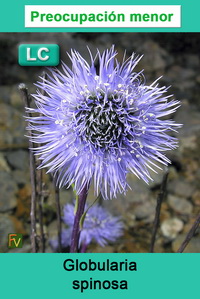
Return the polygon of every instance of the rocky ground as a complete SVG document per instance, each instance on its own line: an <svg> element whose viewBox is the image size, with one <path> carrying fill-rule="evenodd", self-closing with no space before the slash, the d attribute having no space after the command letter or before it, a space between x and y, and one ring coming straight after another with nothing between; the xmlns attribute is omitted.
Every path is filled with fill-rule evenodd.
<svg viewBox="0 0 200 299"><path fill-rule="evenodd" d="M8 252L7 243L7 233L22 233L24 237L24 245L22 249L11 249L10 252L30 252L30 203L31 189L29 171L29 161L28 144L25 132L24 107L17 88L19 83L24 82L32 93L35 89L33 84L42 71L40 67L19 67L17 60L19 43L39 42L58 43L61 47L61 59L68 62L66 52L73 48L77 49L84 57L89 58L86 46L89 46L93 53L98 47L101 51L115 43L119 55L119 59L123 57L125 48L128 56L133 52L145 55L138 66L138 70L145 69L147 83L151 83L158 77L162 75L161 84L171 86L170 91L181 103L181 107L175 115L175 120L183 125L178 137L180 142L179 149L168 154L173 163L169 166L169 178L167 186L167 195L162 206L161 215L161 224L158 232L155 249L156 252L176 252L200 210L200 138L200 76L199 72L200 64L199 56L200 46L200 34L181 33L61 33L0 33L0 191L0 252ZM161 184L164 172L160 172L158 175L154 175L154 182L148 185L131 175L127 178L133 190L127 192L127 196L121 195L115 200L102 202L104 206L115 215L120 215L124 224L124 235L115 243L102 248L94 244L89 248L89 252L148 252L150 244L157 195ZM46 194L43 206L47 252L52 252L48 241L56 236L57 229L55 203L51 178L46 175L45 182ZM200 252L200 229L198 231L184 252ZM73 191L69 190L61 190L61 202L62 206L73 199ZM93 199L92 190L89 195L89 200Z"/></svg>

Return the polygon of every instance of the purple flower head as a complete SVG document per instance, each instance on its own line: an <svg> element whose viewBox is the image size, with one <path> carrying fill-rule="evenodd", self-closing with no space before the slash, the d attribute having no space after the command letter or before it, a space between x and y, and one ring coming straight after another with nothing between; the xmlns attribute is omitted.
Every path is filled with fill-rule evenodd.
<svg viewBox="0 0 200 299"><path fill-rule="evenodd" d="M119 217L115 217L110 214L107 210L99 205L93 205L88 211L85 218L81 232L80 237L80 244L88 245L93 241L97 242L101 246L106 245L108 241L113 242L119 237L123 234L123 225ZM72 230L74 221L74 205L70 204L66 204L64 208L64 214L63 221L69 226L69 230L73 231ZM86 211L88 207L86 204Z"/></svg>
<svg viewBox="0 0 200 299"><path fill-rule="evenodd" d="M96 242L101 246L105 246L109 242L113 242L123 234L123 223L121 222L119 217L115 217L110 214L107 210L99 205L96 205L91 207L88 211L86 215L80 235L79 246L81 247L88 246L92 242ZM64 214L63 219L64 223L69 227L63 230L61 235L61 239L62 247L66 248L70 246L71 236L74 220L74 205L70 204L64 205ZM56 250L58 246L58 240L51 240L50 243L52 247ZM86 204L86 211L88 207Z"/></svg>
<svg viewBox="0 0 200 299"><path fill-rule="evenodd" d="M154 162L159 162L165 165L171 162L162 152L177 148L177 139L168 134L175 131L180 125L171 120L161 119L176 111L179 101L169 100L171 96L167 95L168 88L159 86L157 80L149 86L143 82L141 72L137 73L133 70L141 58L132 56L120 64L116 58L114 47L100 54L98 50L96 57L91 57L90 65L77 51L71 51L72 70L63 63L61 71L51 68L47 78L36 84L40 89L34 96L37 108L29 110L37 115L29 119L30 123L29 127L34 133L32 141L41 145L34 150L40 157L42 167L49 167L48 172L58 172L58 182L60 187L74 184L77 194L79 194L85 185L93 179L96 193L100 191L105 199L116 197L118 192L125 192L128 186L126 178L128 171L147 182L151 179L148 169L160 168ZM97 58L99 62L98 71L94 64Z"/></svg>

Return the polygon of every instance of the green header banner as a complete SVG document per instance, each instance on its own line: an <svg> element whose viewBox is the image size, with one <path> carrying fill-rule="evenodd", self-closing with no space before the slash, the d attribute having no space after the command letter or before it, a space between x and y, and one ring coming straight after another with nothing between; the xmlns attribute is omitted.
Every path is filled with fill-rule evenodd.
<svg viewBox="0 0 200 299"><path fill-rule="evenodd" d="M1 6L0 31L3 32L89 32L177 32L200 32L200 26L199 17L200 3L196 2L194 6L194 1L177 0L169 1L157 0L151 1L133 1L127 0L123 2L117 1L98 1L94 6L94 2L90 0L86 1L76 1L75 6L73 2L68 1L66 6L66 1L62 0L56 1L51 0L35 1L22 0L20 2L12 0L8 2L4 2ZM54 6L53 12L49 6ZM61 5L65 6L63 11ZM33 10L29 11L33 5ZM138 11L136 6L140 6ZM178 10L173 10L179 6ZM119 9L122 13L117 13ZM62 9L63 13L58 12ZM161 11L158 10L161 6ZM43 7L44 10L40 11Z"/></svg>

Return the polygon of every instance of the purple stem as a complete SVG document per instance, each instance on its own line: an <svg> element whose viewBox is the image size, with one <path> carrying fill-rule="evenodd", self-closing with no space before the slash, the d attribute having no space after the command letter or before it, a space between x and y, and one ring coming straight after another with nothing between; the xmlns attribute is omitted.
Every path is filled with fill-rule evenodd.
<svg viewBox="0 0 200 299"><path fill-rule="evenodd" d="M87 196L89 188L89 184L85 184L85 185L82 191L79 196L78 201L78 205L74 220L73 230L72 233L70 251L72 253L76 253L78 252L78 248L80 233L80 220L82 215L83 215L85 207Z"/></svg>
<svg viewBox="0 0 200 299"><path fill-rule="evenodd" d="M33 153L31 149L35 146L33 144L29 137L29 147L30 165L30 169L31 185L32 189L31 200L31 211L30 215L31 219L31 241L32 253L36 253L37 252L36 223L36 202L37 198L36 185L36 167L35 158ZM18 88L22 95L22 98L26 107L30 108L31 97L28 93L28 89L26 88L25 84L21 83ZM30 131L29 130L29 134L30 138L32 136L32 132ZM32 116L30 112L29 113L25 113L30 117Z"/></svg>
<svg viewBox="0 0 200 299"><path fill-rule="evenodd" d="M40 232L40 236L41 250L44 254L45 250L45 237L44 232L43 215L43 202L44 198L43 191L43 171L42 169L38 169L37 171L38 175L37 177L38 189L38 208L39 218ZM46 74L45 71L42 75L43 80L47 79L46 78ZM46 95L45 94L44 90L41 90L42 95ZM40 145L42 144L38 144L38 147L42 146ZM41 112L40 115L41 116L42 116Z"/></svg>
<svg viewBox="0 0 200 299"><path fill-rule="evenodd" d="M182 253L188 244L191 240L195 233L200 223L200 213L199 213L195 221L195 222L188 233L185 239L178 250L177 253Z"/></svg>
<svg viewBox="0 0 200 299"><path fill-rule="evenodd" d="M55 194L56 208L57 220L58 236L58 252L62 253L62 248L61 233L62 229L61 214L60 198L60 194L59 189L56 184L57 178L57 174L56 172L54 179L54 186Z"/></svg>
<svg viewBox="0 0 200 299"><path fill-rule="evenodd" d="M84 243L81 248L81 253L85 253L87 249L87 245L88 244Z"/></svg>
<svg viewBox="0 0 200 299"><path fill-rule="evenodd" d="M38 172L38 206L39 222L40 228L40 234L41 252L45 253L45 237L44 233L43 216L43 198L44 200L43 191L43 173L42 169L40 169L36 172Z"/></svg>
<svg viewBox="0 0 200 299"><path fill-rule="evenodd" d="M154 251L154 246L156 238L157 231L159 226L160 218L161 206L166 193L167 180L168 176L168 172L167 171L164 175L160 190L160 191L157 198L157 204L156 209L154 222L153 226L153 230L151 242L150 247L150 253L153 253Z"/></svg>

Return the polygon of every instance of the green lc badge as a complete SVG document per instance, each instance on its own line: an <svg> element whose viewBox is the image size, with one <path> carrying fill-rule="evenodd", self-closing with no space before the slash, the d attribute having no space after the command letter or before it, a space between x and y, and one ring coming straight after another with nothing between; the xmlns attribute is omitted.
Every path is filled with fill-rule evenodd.
<svg viewBox="0 0 200 299"><path fill-rule="evenodd" d="M59 46L56 44L21 44L18 48L18 61L19 65L24 66L56 66L59 64L60 56Z"/></svg>

